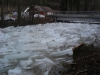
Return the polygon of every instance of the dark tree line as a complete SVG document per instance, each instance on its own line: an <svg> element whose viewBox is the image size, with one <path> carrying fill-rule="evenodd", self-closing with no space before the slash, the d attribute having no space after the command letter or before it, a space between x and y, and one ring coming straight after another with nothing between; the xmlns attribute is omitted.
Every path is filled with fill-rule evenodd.
<svg viewBox="0 0 100 75"><path fill-rule="evenodd" d="M2 21L1 21L3 25L3 20L4 20L3 15L4 11L3 13L4 9L5 6L9 8L9 6L16 7L18 7L18 19L17 20L19 25L21 22L21 6L30 6L30 8L33 4L33 10L36 4L37 5L42 5L47 6L47 3L51 1L51 2L55 1L53 2L59 3L60 1L60 7L61 11L99 11L100 9L100 0L0 0L1 14L1 19ZM30 16L30 20L34 22L34 16ZM33 13L34 15L34 10Z"/></svg>
<svg viewBox="0 0 100 75"><path fill-rule="evenodd" d="M61 11L99 11L100 9L100 0L61 0L60 5Z"/></svg>
<svg viewBox="0 0 100 75"><path fill-rule="evenodd" d="M84 11L91 11L100 10L100 0L36 0L36 5L43 5L48 6L48 2L54 2L59 3L60 1L60 7L61 11L67 11L65 10L70 11L81 11L79 10ZM0 5L2 5L2 1L3 1L4 7L6 4L7 8L9 6L18 6L18 0L4 0L0 0ZM22 6L28 6L33 3L33 5L35 0L22 0L20 1Z"/></svg>

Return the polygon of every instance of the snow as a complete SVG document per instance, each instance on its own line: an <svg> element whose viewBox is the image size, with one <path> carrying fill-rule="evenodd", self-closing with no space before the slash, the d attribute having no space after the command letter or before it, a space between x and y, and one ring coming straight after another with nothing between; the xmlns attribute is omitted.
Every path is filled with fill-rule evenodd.
<svg viewBox="0 0 100 75"><path fill-rule="evenodd" d="M24 12L26 12L30 9L29 8L28 6Z"/></svg>
<svg viewBox="0 0 100 75"><path fill-rule="evenodd" d="M34 18L35 17L45 18L45 16L40 14L34 14ZM27 7L24 12L24 16L26 16L27 12L28 13L29 7ZM28 15L29 15L30 14L28 14Z"/></svg>
<svg viewBox="0 0 100 75"><path fill-rule="evenodd" d="M87 45L92 44L96 45L97 47L100 43L100 26L95 24L90 24L92 25L87 24L73 23L48 23L46 24L42 24L27 26L13 27L13 26L5 28L0 28L0 67L0 73L4 71L3 70L5 71L5 67L6 67L6 71L8 71L8 75L44 75L48 75L49 73L49 72L54 65L57 65L63 60L67 62L71 60L72 62L72 57L73 53L72 49L82 43L86 43ZM12 67L10 66L14 64L15 68L11 69Z"/></svg>
<svg viewBox="0 0 100 75"><path fill-rule="evenodd" d="M21 60L20 63L20 67L23 69L32 69L33 68L32 63L33 65L33 61L30 59L28 60Z"/></svg>
<svg viewBox="0 0 100 75"><path fill-rule="evenodd" d="M45 18L45 16L40 14L34 14L34 18L35 17Z"/></svg>

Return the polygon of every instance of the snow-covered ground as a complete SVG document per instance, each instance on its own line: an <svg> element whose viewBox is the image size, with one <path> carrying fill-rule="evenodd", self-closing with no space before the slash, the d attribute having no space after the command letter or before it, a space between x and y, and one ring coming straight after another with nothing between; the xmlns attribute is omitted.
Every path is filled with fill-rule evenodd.
<svg viewBox="0 0 100 75"><path fill-rule="evenodd" d="M99 25L93 25L95 24L88 25L90 24L70 23L49 23L42 25L42 24L30 26L16 27L9 27L2 29L1 27L0 32L0 73L5 72L3 71L8 71L8 75L48 75L49 72L53 66L59 64L60 61L64 61L66 62L70 60L72 60L72 53L73 55L72 48L73 48L76 46L77 46L82 43L91 44L98 46L100 42L100 29Z"/></svg>

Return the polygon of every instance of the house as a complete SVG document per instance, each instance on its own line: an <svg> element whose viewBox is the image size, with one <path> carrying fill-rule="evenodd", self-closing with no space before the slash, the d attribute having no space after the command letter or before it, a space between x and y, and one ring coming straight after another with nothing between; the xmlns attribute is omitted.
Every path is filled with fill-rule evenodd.
<svg viewBox="0 0 100 75"><path fill-rule="evenodd" d="M48 15L53 14L53 10L49 7L45 6L38 6L36 5L34 10L33 6L29 7L31 8L27 7L24 12L29 12L30 15L33 15L33 9L34 11L34 16L36 14L45 16Z"/></svg>
<svg viewBox="0 0 100 75"><path fill-rule="evenodd" d="M45 6L41 6L41 8L45 11L46 15L48 15L53 14L53 10L49 7Z"/></svg>
<svg viewBox="0 0 100 75"><path fill-rule="evenodd" d="M16 8L12 8L12 9L8 11L3 13L4 17L4 20L16 20L18 15L17 10L18 12L18 7L14 7ZM26 13L24 13L24 11L27 7L26 6L22 6L21 9L21 15L23 18L30 15L29 14L28 12Z"/></svg>
<svg viewBox="0 0 100 75"><path fill-rule="evenodd" d="M22 17L26 17L30 15L29 14L27 11L27 13L23 12L26 10L27 6L21 6L21 15ZM17 13L18 9L18 7L14 8L10 11L12 12L14 13L12 14ZM15 15L18 16L18 14Z"/></svg>
<svg viewBox="0 0 100 75"><path fill-rule="evenodd" d="M30 8L26 6L22 6L21 9L21 16L22 18L26 18L30 16L30 15L33 16L34 15L34 17L39 17L43 18L47 15L48 15L52 14L53 10L49 7L45 6L37 6L36 4L35 9L35 11L33 7L32 5L31 8ZM16 7L11 10L9 10L9 12L4 13L4 19L7 20L11 19L12 20L16 20L18 16L17 10L18 12L18 7ZM33 10L34 10L34 14L33 14Z"/></svg>

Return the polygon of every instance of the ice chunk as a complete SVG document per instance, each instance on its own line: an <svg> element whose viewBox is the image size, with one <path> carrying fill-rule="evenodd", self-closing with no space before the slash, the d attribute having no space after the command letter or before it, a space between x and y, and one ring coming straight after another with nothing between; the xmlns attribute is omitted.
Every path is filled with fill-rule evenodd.
<svg viewBox="0 0 100 75"><path fill-rule="evenodd" d="M8 72L8 75L36 75L33 70L23 70L18 67L14 69L10 69Z"/></svg>
<svg viewBox="0 0 100 75"><path fill-rule="evenodd" d="M94 43L96 39L95 35L92 34L88 32L86 32L88 33L84 32L82 33L81 34L81 41L85 43L86 44L93 44Z"/></svg>
<svg viewBox="0 0 100 75"><path fill-rule="evenodd" d="M48 46L46 44L36 43L30 43L32 44L28 43L30 44L25 44L19 48L21 48L21 50L26 50L24 51L31 50L35 51L40 50L44 50L48 49Z"/></svg>
<svg viewBox="0 0 100 75"><path fill-rule="evenodd" d="M8 75L22 75L21 72L22 74L22 70L21 69L17 67L17 68L11 70L11 68L8 72Z"/></svg>
<svg viewBox="0 0 100 75"><path fill-rule="evenodd" d="M69 48L67 47L73 47L79 45L80 41L80 38L78 37L70 39L69 38L66 42L65 47Z"/></svg>
<svg viewBox="0 0 100 75"><path fill-rule="evenodd" d="M45 58L44 54L43 54L40 52L34 52L34 54L28 58L34 61L33 62L36 60L34 59L41 59Z"/></svg>
<svg viewBox="0 0 100 75"><path fill-rule="evenodd" d="M46 38L39 38L41 39L41 43L45 44L55 39L55 37L49 37L49 36Z"/></svg>
<svg viewBox="0 0 100 75"><path fill-rule="evenodd" d="M55 48L59 47L57 41L56 43L56 41L49 41L51 42L47 42L47 46L50 48ZM60 46L63 46L63 44L59 44Z"/></svg>
<svg viewBox="0 0 100 75"><path fill-rule="evenodd" d="M7 59L22 59L23 57L23 59L28 57L32 54L29 52L23 52L25 51L22 52L18 54L5 55L4 58Z"/></svg>
<svg viewBox="0 0 100 75"><path fill-rule="evenodd" d="M32 69L33 67L33 61L30 59L26 60L21 60L19 65L21 65L19 66L23 69Z"/></svg>
<svg viewBox="0 0 100 75"><path fill-rule="evenodd" d="M4 47L0 49L0 55L4 55L12 53L14 49L13 50L8 48L5 46Z"/></svg>
<svg viewBox="0 0 100 75"><path fill-rule="evenodd" d="M65 61L68 63L71 63L75 60L67 60L69 61Z"/></svg>
<svg viewBox="0 0 100 75"><path fill-rule="evenodd" d="M96 36L96 39L94 45L99 47L100 45L100 27L98 27L96 33L98 34L94 36Z"/></svg>
<svg viewBox="0 0 100 75"><path fill-rule="evenodd" d="M99 41L100 39L100 27L98 27L96 33L97 31L97 35L96 36Z"/></svg>
<svg viewBox="0 0 100 75"><path fill-rule="evenodd" d="M16 64L14 63L10 63L9 60L6 59L2 60L4 59L0 59L0 73L6 72L10 69L12 69L16 67Z"/></svg>
<svg viewBox="0 0 100 75"><path fill-rule="evenodd" d="M57 52L53 52L49 55L54 56L62 56L67 54L72 55L73 53L72 48L69 48L69 49Z"/></svg>
<svg viewBox="0 0 100 75"><path fill-rule="evenodd" d="M5 64L3 63L8 64L9 63L8 59L0 59L0 63Z"/></svg>
<svg viewBox="0 0 100 75"><path fill-rule="evenodd" d="M67 60L63 57L61 58L56 58L55 61L56 59L56 64L59 64L59 62L65 62Z"/></svg>
<svg viewBox="0 0 100 75"><path fill-rule="evenodd" d="M48 58L44 58L42 59L36 59L34 65L36 67L40 70L41 71L39 71L34 68L34 70L38 71L37 72L37 75L41 74L40 73L40 72L44 75L48 75L49 72L54 64L53 61Z"/></svg>
<svg viewBox="0 0 100 75"><path fill-rule="evenodd" d="M49 42L47 42L48 47L53 48L58 48L62 46L64 46L64 45L66 41L66 37L61 37L57 38L53 38L55 39Z"/></svg>
<svg viewBox="0 0 100 75"><path fill-rule="evenodd" d="M5 34L0 31L0 42L5 42L5 40L6 40L11 37L7 34Z"/></svg>

